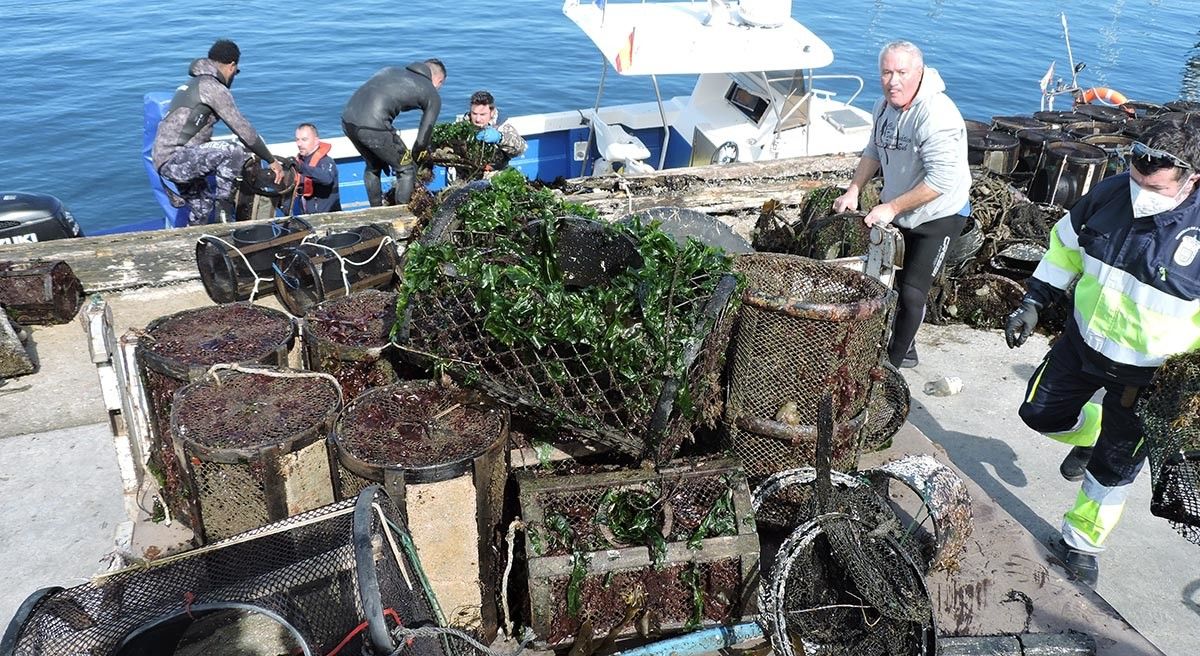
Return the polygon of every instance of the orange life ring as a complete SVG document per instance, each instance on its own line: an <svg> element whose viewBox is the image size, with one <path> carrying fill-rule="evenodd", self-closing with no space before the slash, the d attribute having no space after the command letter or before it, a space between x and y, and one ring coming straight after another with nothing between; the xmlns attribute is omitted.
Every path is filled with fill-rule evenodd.
<svg viewBox="0 0 1200 656"><path fill-rule="evenodd" d="M1107 87L1094 87L1088 89L1083 93L1082 102L1086 103L1090 103L1098 100L1102 103L1113 106L1121 105L1129 101L1123 93Z"/></svg>

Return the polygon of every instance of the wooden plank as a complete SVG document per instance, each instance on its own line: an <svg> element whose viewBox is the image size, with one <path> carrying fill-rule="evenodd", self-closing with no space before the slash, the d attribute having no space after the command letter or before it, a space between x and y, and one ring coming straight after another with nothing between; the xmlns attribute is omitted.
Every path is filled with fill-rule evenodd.
<svg viewBox="0 0 1200 656"><path fill-rule="evenodd" d="M0 259L27 260L34 259L63 260L69 263L83 285L85 293L109 292L142 287L159 286L200 279L195 260L195 244L200 235L268 223L264 220L239 223L235 225L222 224L41 242L32 244L0 245ZM395 239L406 239L418 221L405 207L383 207L358 211L308 215L302 217L319 233L339 231L371 223L386 225Z"/></svg>

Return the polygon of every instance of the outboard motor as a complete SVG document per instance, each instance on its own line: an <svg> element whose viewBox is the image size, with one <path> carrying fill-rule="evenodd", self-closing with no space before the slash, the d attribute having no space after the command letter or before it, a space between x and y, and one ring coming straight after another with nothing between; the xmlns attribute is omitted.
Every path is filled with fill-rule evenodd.
<svg viewBox="0 0 1200 656"><path fill-rule="evenodd" d="M83 232L71 213L57 198L45 194L17 192L2 192L0 196L0 244L30 243L49 240L83 236Z"/></svg>

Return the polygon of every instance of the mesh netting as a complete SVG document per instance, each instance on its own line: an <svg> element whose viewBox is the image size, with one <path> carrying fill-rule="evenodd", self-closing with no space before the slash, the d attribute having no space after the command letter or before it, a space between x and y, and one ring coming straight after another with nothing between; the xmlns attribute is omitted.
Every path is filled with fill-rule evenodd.
<svg viewBox="0 0 1200 656"><path fill-rule="evenodd" d="M678 464L657 474L639 469L585 474L521 474L519 479L521 512L527 523L526 556L528 560L531 625L550 646L562 646L574 640L583 622L589 620L595 635L603 635L617 626L619 636L631 635L640 622L662 632L737 620L745 613L758 568L758 544L745 477L730 460Z"/></svg>
<svg viewBox="0 0 1200 656"><path fill-rule="evenodd" d="M325 439L342 404L337 385L328 377L282 369L268 368L259 370L216 371L179 390L171 409L172 442L182 450L180 460L186 464L184 486L194 504L200 520L192 527L201 543L230 536L334 501Z"/></svg>
<svg viewBox="0 0 1200 656"><path fill-rule="evenodd" d="M245 303L227 305L194 309L159 318L152 322L138 339L137 358L140 372L147 391L153 440L148 466L160 486L165 503L171 512L187 526L194 527L199 523L191 491L184 483L185 471L178 456L182 447L175 444L170 423L173 394L188 382L199 378L214 364L239 362L285 366L293 334L293 325L289 317L281 312Z"/></svg>
<svg viewBox="0 0 1200 656"><path fill-rule="evenodd" d="M105 575L83 585L44 596L26 616L14 619L15 656L59 654L181 653L216 653L241 640L251 642L241 646L251 653L300 653L319 656L330 652L362 622L369 627L349 640L341 653L361 653L368 638L377 653L390 653L396 646L386 632L398 622L409 628L436 622L432 598L406 530L386 496L373 489L356 499L318 509L201 549ZM437 638L416 638L404 651L419 656L437 656L445 652ZM247 623L265 616L278 631L243 631ZM234 620L210 632L215 619Z"/></svg>
<svg viewBox="0 0 1200 656"><path fill-rule="evenodd" d="M461 257L480 258L480 277L460 276L453 266L405 274L413 288L398 323L397 342L404 354L418 364L442 363L450 374L545 421L555 422L580 435L630 455L667 461L690 435L692 423L705 415L713 401L727 336L719 319L737 302L735 277L708 270L679 280L670 277L689 266L683 258L688 249L677 249L673 262L665 256L654 264L665 280L675 280L664 293L647 296L648 284L637 285L636 299L624 294L632 271L639 270L639 247L662 254L663 242L637 244L632 237L578 217L531 221L512 235L464 230L454 214L440 212L420 245L426 255L446 246ZM558 303L569 307L577 325L612 320L612 307L627 307L628 336L603 344L545 338L555 327L517 325L533 314L528 308L505 308L507 320L480 308L504 306L493 286L513 284L511 276L530 276L526 269L505 271L512 263L494 254L497 239L509 245L521 244L530 258L554 271L549 284ZM638 362L603 355L620 350L620 341L645 346ZM602 307L593 305L595 296L573 290L605 288L614 291ZM684 347L673 341L681 325L691 335ZM664 335L647 335L653 320L662 322Z"/></svg>
<svg viewBox="0 0 1200 656"><path fill-rule="evenodd" d="M932 606L920 572L894 538L842 513L825 513L799 527L781 544L770 579L760 592L760 621L769 635L775 652L783 656L830 655L887 655L906 656L936 653Z"/></svg>
<svg viewBox="0 0 1200 656"><path fill-rule="evenodd" d="M333 438L343 464L354 463L362 475L384 468L400 469L413 474L426 471L426 478L447 467L462 466L507 436L507 414L477 393L456 388L442 388L432 381L411 381L369 391L349 404L337 423ZM372 479L382 480L381 474Z"/></svg>
<svg viewBox="0 0 1200 656"><path fill-rule="evenodd" d="M63 261L35 261L0 261L0 303L11 319L23 324L44 324L51 325L67 323L74 317L83 301L83 286L69 265Z"/></svg>
<svg viewBox="0 0 1200 656"><path fill-rule="evenodd" d="M888 308L893 296L880 282L856 272L797 256L760 253L740 256L735 266L747 276L750 288L739 319L732 350L725 417L731 448L742 460L752 481L774 472L810 464L814 459L818 400L825 392L833 393L835 432L833 448L834 469L851 470L857 464L859 433L873 374L879 366Z"/></svg>
<svg viewBox="0 0 1200 656"><path fill-rule="evenodd" d="M337 378L347 399L355 398L368 388L383 386L395 382L398 374L388 354L392 352L389 336L395 317L396 294L377 290L363 290L344 297L323 302L308 313L302 323L308 366L311 370L328 373Z"/></svg>
<svg viewBox="0 0 1200 656"><path fill-rule="evenodd" d="M911 400L909 388L902 374L886 360L883 364L883 376L874 384L868 404L867 418L862 433L862 450L868 452L881 450L890 446L892 437L900 430L908 416Z"/></svg>
<svg viewBox="0 0 1200 656"><path fill-rule="evenodd" d="M1187 353L1170 357L1156 372L1150 388L1141 394L1137 411L1142 422L1149 451L1153 490L1150 510L1154 515L1167 519L1178 532L1193 543L1200 544L1200 353Z"/></svg>

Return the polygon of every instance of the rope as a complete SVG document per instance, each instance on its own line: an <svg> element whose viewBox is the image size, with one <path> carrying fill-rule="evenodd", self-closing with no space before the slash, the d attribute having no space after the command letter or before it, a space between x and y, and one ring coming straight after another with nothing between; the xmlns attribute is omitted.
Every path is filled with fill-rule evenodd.
<svg viewBox="0 0 1200 656"><path fill-rule="evenodd" d="M327 373L302 371L279 371L261 367L247 367L235 363L233 364L213 364L203 376L212 376L219 388L221 381L217 373L226 370L278 378L324 378L334 383L339 395L339 405L344 403L345 396L339 381L333 376Z"/></svg>
<svg viewBox="0 0 1200 656"><path fill-rule="evenodd" d="M350 285L348 277L347 263L357 267L362 267L372 262L381 252L384 246L395 241L392 237L385 235L382 238L374 253L365 260L360 262L344 257L334 248L309 240L317 236L313 234L304 237L301 242L301 245L308 245L326 250L332 253L334 257L338 260L342 279L346 294L350 294Z"/></svg>
<svg viewBox="0 0 1200 656"><path fill-rule="evenodd" d="M506 635L511 637L513 633L513 626L508 601L508 586L513 565L515 536L517 530L523 530L527 525L518 517L509 524L506 536L507 552L507 560L501 582L501 601Z"/></svg>
<svg viewBox="0 0 1200 656"><path fill-rule="evenodd" d="M259 277L246 256L241 250L229 242L219 237L208 234L203 234L199 237L198 241L209 239L222 243L238 255L243 261L247 269L254 278L254 284L249 299L252 304L258 292L260 283L265 282L271 282L271 279ZM272 230L277 230L274 226ZM278 236L278 231L275 235Z"/></svg>
<svg viewBox="0 0 1200 656"><path fill-rule="evenodd" d="M490 656L517 656L522 653L531 640L528 636L520 642L515 650L511 651L496 650L484 645L462 630L446 627L429 626L414 628L399 626L392 630L392 635L400 645L388 656L399 656L408 645L408 641L417 638L426 638L452 636L459 638L481 653Z"/></svg>

